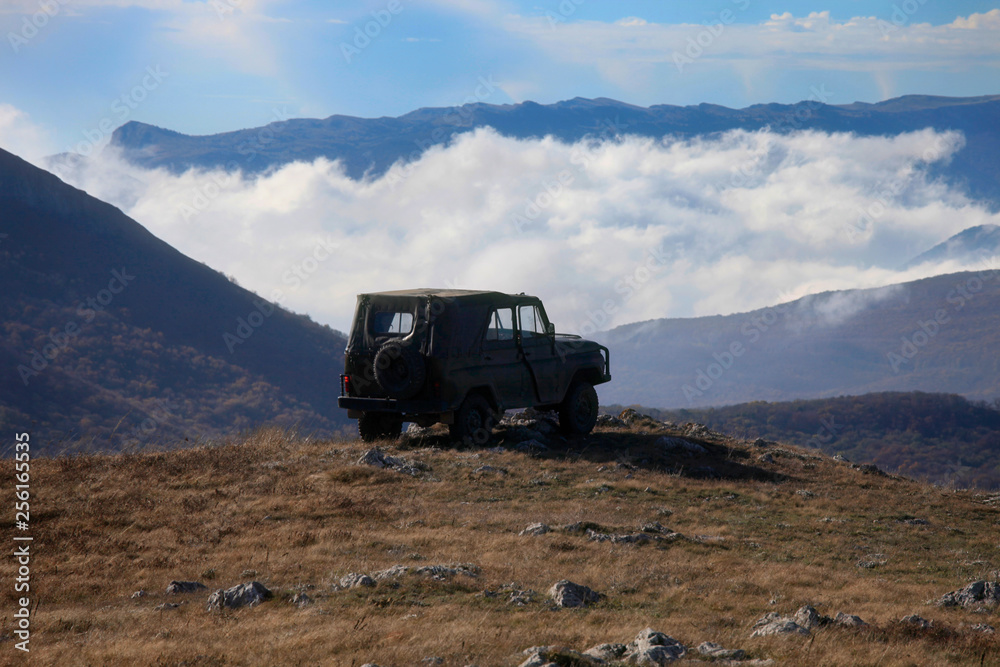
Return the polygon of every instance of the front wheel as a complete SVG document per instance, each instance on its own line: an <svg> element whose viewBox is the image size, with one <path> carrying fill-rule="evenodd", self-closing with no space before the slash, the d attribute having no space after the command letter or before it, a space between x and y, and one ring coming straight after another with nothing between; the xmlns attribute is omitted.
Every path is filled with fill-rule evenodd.
<svg viewBox="0 0 1000 667"><path fill-rule="evenodd" d="M585 381L573 383L559 409L559 423L561 428L565 433L575 435L584 435L591 432L596 423L598 412L598 398L594 387Z"/></svg>
<svg viewBox="0 0 1000 667"><path fill-rule="evenodd" d="M455 421L449 428L451 437L466 444L484 445L489 441L495 424L495 418L491 405L483 396L477 394L467 397L455 415Z"/></svg>
<svg viewBox="0 0 1000 667"><path fill-rule="evenodd" d="M399 437L402 429L402 422L401 418L390 413L370 412L363 412L358 421L358 430L360 438L366 442L372 442L381 439L393 440Z"/></svg>

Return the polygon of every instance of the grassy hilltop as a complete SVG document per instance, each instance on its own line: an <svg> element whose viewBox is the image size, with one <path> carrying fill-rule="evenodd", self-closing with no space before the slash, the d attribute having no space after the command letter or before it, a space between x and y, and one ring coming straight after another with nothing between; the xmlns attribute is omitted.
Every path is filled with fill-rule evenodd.
<svg viewBox="0 0 1000 667"><path fill-rule="evenodd" d="M257 664L414 665L438 656L444 665L519 665L528 647L555 644L581 651L605 642L628 642L648 626L687 645L689 663L705 664L694 648L706 640L747 651L747 658L792 665L915 665L1000 664L1000 640L973 625L999 625L995 608L984 612L935 606L929 602L974 580L998 578L998 496L954 491L852 467L809 449L737 440L692 428L670 431L652 420L638 419L626 428L600 428L592 435L545 450L518 450L502 428L490 449L455 448L438 434L382 445L385 452L415 465L410 474L358 463L369 446L356 440L320 441L265 429L221 446L155 453L80 456L32 461L32 596L39 601L32 624L32 664L253 665ZM751 637L755 622L770 611L789 616L808 603L824 615L856 614L869 624L860 628L821 626L806 636ZM260 580L275 596L254 608L208 612L204 605L213 590ZM587 608L554 609L546 591L562 578L588 586L604 597ZM398 565L410 566L409 572L380 580L376 586L336 590L346 573L372 574ZM643 526L654 539L638 544L592 540L591 534L639 534ZM191 594L166 595L171 580L200 581L208 588ZM553 530L538 536L518 534L532 522L546 522ZM418 575L419 566L472 565L457 572L441 569ZM914 613L933 623L922 629L899 620ZM13 586L5 586L5 609L15 608ZM291 603L299 592L313 600L307 607ZM12 461L2 462L6 478L12 479ZM664 435L698 445L686 449Z"/></svg>

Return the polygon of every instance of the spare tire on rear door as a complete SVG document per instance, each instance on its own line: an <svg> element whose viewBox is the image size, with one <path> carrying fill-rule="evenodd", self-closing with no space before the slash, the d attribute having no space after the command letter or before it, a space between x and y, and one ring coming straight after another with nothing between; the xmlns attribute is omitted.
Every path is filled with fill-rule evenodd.
<svg viewBox="0 0 1000 667"><path fill-rule="evenodd" d="M418 349L406 341L390 340L381 346L374 358L374 375L378 384L390 398L403 399L411 398L418 393L425 383L426 371L424 360Z"/></svg>

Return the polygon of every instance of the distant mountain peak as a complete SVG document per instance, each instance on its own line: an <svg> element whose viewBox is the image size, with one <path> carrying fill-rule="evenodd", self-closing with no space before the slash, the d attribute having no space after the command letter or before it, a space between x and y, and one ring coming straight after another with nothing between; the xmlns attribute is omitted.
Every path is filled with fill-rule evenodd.
<svg viewBox="0 0 1000 667"><path fill-rule="evenodd" d="M1000 254L1000 225L986 224L968 228L956 234L906 263L902 268L905 269L929 262L941 262L952 260L971 262L988 258Z"/></svg>

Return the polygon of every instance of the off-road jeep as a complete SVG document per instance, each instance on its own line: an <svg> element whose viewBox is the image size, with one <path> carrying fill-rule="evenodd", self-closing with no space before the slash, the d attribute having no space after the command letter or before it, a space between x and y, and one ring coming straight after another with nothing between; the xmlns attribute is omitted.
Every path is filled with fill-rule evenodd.
<svg viewBox="0 0 1000 667"><path fill-rule="evenodd" d="M558 410L561 429L568 434L589 434L597 420L598 402L594 386L611 380L608 348L572 335L556 334L538 297L481 291L419 289L359 295L346 353L338 405L348 410L349 417L358 419L359 434L364 441L397 437L405 420L425 427L439 422L449 425L452 438L483 444L488 440L497 419L508 409L532 407L541 410Z"/></svg>

